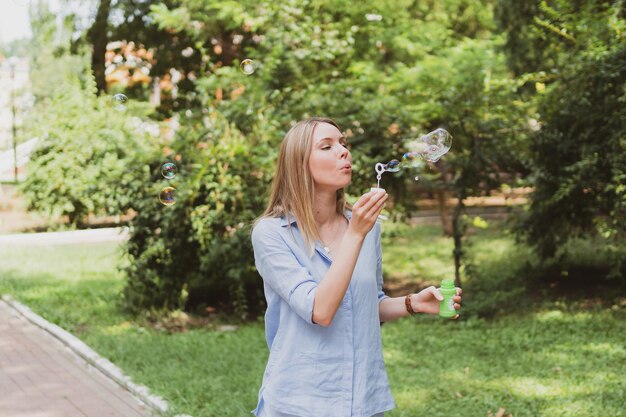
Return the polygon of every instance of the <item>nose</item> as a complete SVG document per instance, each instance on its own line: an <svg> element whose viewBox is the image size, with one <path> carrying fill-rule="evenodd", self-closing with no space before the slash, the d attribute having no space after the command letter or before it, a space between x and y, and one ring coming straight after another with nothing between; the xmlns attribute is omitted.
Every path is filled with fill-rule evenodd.
<svg viewBox="0 0 626 417"><path fill-rule="evenodd" d="M350 152L346 147L342 145L341 147L340 156L341 159L346 159L350 153Z"/></svg>

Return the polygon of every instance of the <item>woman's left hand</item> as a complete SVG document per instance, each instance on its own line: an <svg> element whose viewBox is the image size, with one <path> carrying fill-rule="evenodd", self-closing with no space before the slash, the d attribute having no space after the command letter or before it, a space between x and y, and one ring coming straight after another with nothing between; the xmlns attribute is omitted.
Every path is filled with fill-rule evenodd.
<svg viewBox="0 0 626 417"><path fill-rule="evenodd" d="M440 301L444 299L437 287L431 286L424 289L418 293L411 296L411 299L413 310L420 313L439 315L440 307ZM461 298L462 289L456 286L456 296L453 297L455 311L461 309L462 296ZM456 319L460 316L458 314L452 319Z"/></svg>

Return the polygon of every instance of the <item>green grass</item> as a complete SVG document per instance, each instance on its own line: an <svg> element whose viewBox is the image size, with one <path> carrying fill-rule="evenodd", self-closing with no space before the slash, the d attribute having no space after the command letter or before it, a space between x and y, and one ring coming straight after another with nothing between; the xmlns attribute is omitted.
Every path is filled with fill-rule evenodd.
<svg viewBox="0 0 626 417"><path fill-rule="evenodd" d="M385 359L397 407L388 417L442 416L487 416L490 411L494 416L500 407L516 417L558 416L579 417L621 415L626 391L626 379L623 374L626 358L623 336L626 332L626 314L619 307L582 309L573 304L553 301L538 308L529 305L527 311L490 320L472 318L453 322L431 317L412 317L389 323L382 327ZM261 321L244 324L234 331L219 331L212 325L171 334L151 327L120 312L118 304L123 278L116 269L119 262L118 249L113 243L48 247L0 247L0 293L8 294L28 305L37 313L77 335L95 350L115 363L134 379L170 402L174 412L201 417L246 416L256 404L257 394L268 353ZM384 245L385 272L415 279L435 280L450 274L450 241L441 237L438 227L408 228L387 224ZM511 240L494 228L477 233L473 245L485 262L497 256L503 245L512 245Z"/></svg>
<svg viewBox="0 0 626 417"><path fill-rule="evenodd" d="M401 280L426 280L439 281L444 278L454 276L454 265L451 261L453 246L452 240L442 235L440 226L426 225L415 227L411 227L401 224L383 223L383 271L386 278Z"/></svg>
<svg viewBox="0 0 626 417"><path fill-rule="evenodd" d="M442 278L454 278L454 265L452 256L454 245L451 238L443 236L441 226L437 225L422 225L414 226L398 223L384 223L383 228L383 270L385 279L438 283ZM507 233L500 222L490 222L487 229L471 229L468 234L470 243L464 242L466 252L472 254L475 262L479 263L497 258L508 251L513 245L513 240Z"/></svg>

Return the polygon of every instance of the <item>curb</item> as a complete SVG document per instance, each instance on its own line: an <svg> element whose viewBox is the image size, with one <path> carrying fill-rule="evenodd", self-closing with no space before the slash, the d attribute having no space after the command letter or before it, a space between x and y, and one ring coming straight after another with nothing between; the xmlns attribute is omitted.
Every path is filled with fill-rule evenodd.
<svg viewBox="0 0 626 417"><path fill-rule="evenodd" d="M128 376L124 375L122 371L112 363L106 359L101 357L87 345L75 336L58 326L49 322L33 312L30 308L14 300L9 295L2 295L1 300L5 302L29 321L51 334L76 354L88 362L88 364L94 367L107 377L134 395L160 416L167 416L168 404L163 398L150 394L148 388L142 385L134 384ZM177 415L176 417L192 417L185 415Z"/></svg>

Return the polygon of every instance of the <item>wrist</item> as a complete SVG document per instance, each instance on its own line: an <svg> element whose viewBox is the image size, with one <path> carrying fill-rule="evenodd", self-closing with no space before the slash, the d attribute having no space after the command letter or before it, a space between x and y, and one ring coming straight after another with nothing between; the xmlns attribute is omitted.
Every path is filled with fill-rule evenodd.
<svg viewBox="0 0 626 417"><path fill-rule="evenodd" d="M416 303L413 299L412 295L410 292L405 298L405 304L407 311L410 315L414 315L418 313L419 311Z"/></svg>
<svg viewBox="0 0 626 417"><path fill-rule="evenodd" d="M360 243L364 240L365 236L356 231L349 227L344 236L344 238L345 238L356 243Z"/></svg>

